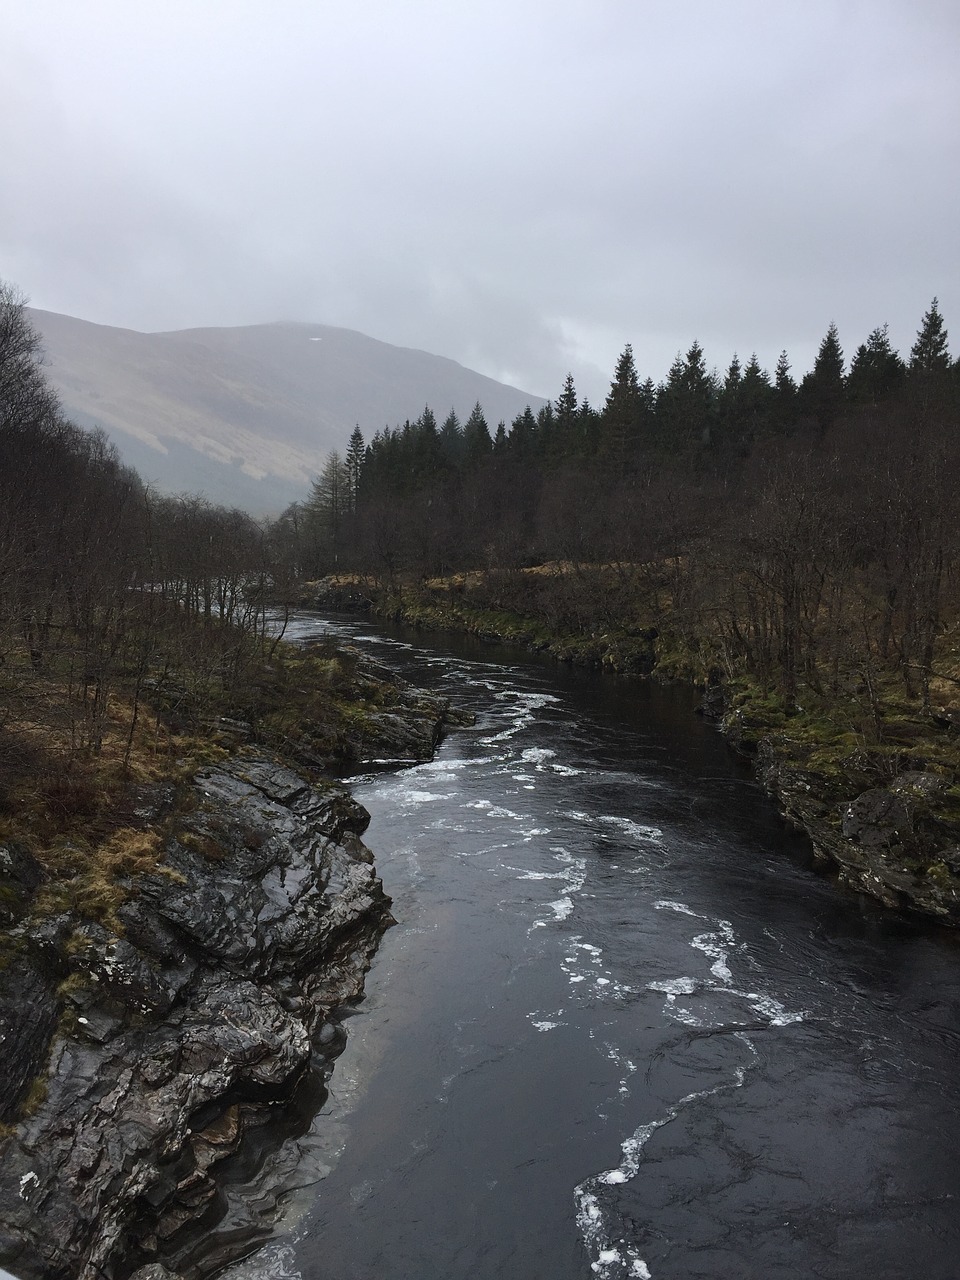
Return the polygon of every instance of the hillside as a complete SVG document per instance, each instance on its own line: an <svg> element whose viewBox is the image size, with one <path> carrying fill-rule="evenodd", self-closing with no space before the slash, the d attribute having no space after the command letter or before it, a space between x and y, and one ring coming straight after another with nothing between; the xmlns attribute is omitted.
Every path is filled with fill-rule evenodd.
<svg viewBox="0 0 960 1280"><path fill-rule="evenodd" d="M342 449L356 424L368 439L381 427L416 418L428 403L441 418L453 407L463 420L479 399L492 428L501 418L509 423L529 402L536 410L544 401L432 354L388 344L351 330L322 325L288 323L147 333L101 325L51 312L30 309L28 316L42 336L46 359L45 372L70 417L83 427L101 426L131 464L164 491L203 491L212 501L245 507L253 512L276 511L300 496L330 450Z"/></svg>

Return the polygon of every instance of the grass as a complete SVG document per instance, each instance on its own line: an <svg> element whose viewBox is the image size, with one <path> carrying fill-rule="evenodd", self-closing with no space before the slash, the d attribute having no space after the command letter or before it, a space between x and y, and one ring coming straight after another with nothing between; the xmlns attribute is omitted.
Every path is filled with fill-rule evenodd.
<svg viewBox="0 0 960 1280"><path fill-rule="evenodd" d="M18 892L0 884L0 910L15 924L26 910L35 917L70 911L120 932L119 910L138 875L170 873L163 865L163 839L171 833L209 860L225 857L225 842L201 820L184 822L191 805L185 782L200 768L222 760L241 743L251 742L311 764L316 771L334 766L363 732L371 710L391 705L397 688L364 672L355 655L324 641L304 648L280 643L268 661L253 662L233 692L204 698L201 715L177 695L173 711L142 706L134 727L131 702L119 690L109 698L98 751L76 746L73 732L77 701L66 680L51 671L41 677L21 666L16 698L0 699L0 787L0 839L30 853L41 866L44 880L28 907ZM173 811L165 826L149 816L151 801L164 790ZM10 665L2 669L3 679L11 682Z"/></svg>
<svg viewBox="0 0 960 1280"><path fill-rule="evenodd" d="M48 1093L48 1078L44 1076L37 1076L32 1082L29 1089L19 1106L19 1115L20 1119L26 1119L35 1114L46 1100Z"/></svg>

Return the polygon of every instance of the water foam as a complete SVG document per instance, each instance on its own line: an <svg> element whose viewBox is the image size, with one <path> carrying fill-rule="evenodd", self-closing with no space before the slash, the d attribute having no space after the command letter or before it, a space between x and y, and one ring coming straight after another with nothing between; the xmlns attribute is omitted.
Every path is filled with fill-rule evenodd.
<svg viewBox="0 0 960 1280"><path fill-rule="evenodd" d="M747 1073L747 1067L737 1067L732 1081L719 1084L709 1089L691 1092L669 1107L663 1116L639 1126L621 1144L622 1157L619 1165L587 1179L576 1187L574 1192L578 1227L587 1250L595 1257L590 1269L603 1280L616 1280L623 1277L643 1276L651 1280L649 1268L635 1247L623 1240L613 1242L600 1203L601 1188L622 1185L632 1180L640 1171L643 1149L654 1133L677 1118L689 1106L718 1094L743 1087ZM750 1049L753 1056L752 1067L758 1060L758 1055L746 1036L736 1033Z"/></svg>
<svg viewBox="0 0 960 1280"><path fill-rule="evenodd" d="M683 903L671 900L659 900L653 905L660 910L669 910L711 924L712 928L694 936L689 945L711 959L710 972L715 982L686 975L671 979L648 983L646 989L666 995L664 1015L687 1026L720 1026L725 1025L697 1017L690 1009L677 1003L677 996L718 993L744 1001L752 1012L770 1026L781 1027L804 1021L804 1011L791 1011L770 994L736 988L730 965L731 954L736 952L755 969L759 967L749 954L745 944L738 944L732 923L724 919L710 920Z"/></svg>
<svg viewBox="0 0 960 1280"><path fill-rule="evenodd" d="M598 820L606 825L616 827L633 840L646 843L647 842L660 843L663 838L663 833L660 828L639 823L631 819L610 815L601 815Z"/></svg>
<svg viewBox="0 0 960 1280"><path fill-rule="evenodd" d="M743 1001L752 1014L768 1027L784 1027L803 1020L804 1013L791 1011L771 995L751 990L740 991L735 984L730 959L736 954L751 963L745 944L739 944L731 921L708 918L678 900L659 899L653 907L702 922L708 927L690 939L689 946L711 961L708 976L681 975L648 983L645 989L664 996L663 1012L670 1020L690 1028L730 1032L751 1052L751 1062L735 1069L733 1079L703 1090L692 1091L667 1108L663 1115L638 1126L621 1144L622 1159L618 1165L582 1182L575 1190L578 1228L592 1258L591 1270L603 1280L621 1280L625 1277L651 1276L648 1266L633 1246L614 1239L614 1229L607 1224L601 1200L604 1188L626 1184L639 1173L646 1144L659 1129L675 1120L685 1109L718 1094L741 1088L760 1057L743 1024L723 1017L729 1010L729 1000ZM607 1045L609 1058L632 1065L615 1046ZM696 995L699 1017L684 1001ZM626 1075L620 1082L621 1097L629 1093Z"/></svg>
<svg viewBox="0 0 960 1280"><path fill-rule="evenodd" d="M536 712L549 705L559 703L560 699L554 695L543 693L521 692L514 689L505 689L494 694L495 699L501 701L512 699L515 703L515 715L511 724L500 732L480 738L480 742L486 746L509 740L528 727L534 722Z"/></svg>
<svg viewBox="0 0 960 1280"><path fill-rule="evenodd" d="M580 984L587 983L585 990L591 999L619 999L636 993L634 988L613 978L610 970L603 967L603 953L600 947L583 941L579 935L569 939L568 950L561 963L561 969L571 984L580 988Z"/></svg>
<svg viewBox="0 0 960 1280"><path fill-rule="evenodd" d="M528 936L534 929L545 928L549 924L567 919L572 913L574 905L573 898L582 888L586 879L586 859L575 857L562 848L555 848L551 850L558 865L557 871L551 873L533 872L520 872L518 878L526 880L558 880L566 891L558 898L542 904L551 914L545 917L537 917L528 929Z"/></svg>
<svg viewBox="0 0 960 1280"><path fill-rule="evenodd" d="M523 815L494 804L487 800L481 799L465 804L463 808L474 809L484 812L488 817L503 818L519 821L529 818L529 815Z"/></svg>
<svg viewBox="0 0 960 1280"><path fill-rule="evenodd" d="M271 1243L263 1247L240 1262L229 1267L226 1271L219 1273L227 1280L302 1280L302 1273L297 1265L295 1249L289 1244Z"/></svg>
<svg viewBox="0 0 960 1280"><path fill-rule="evenodd" d="M401 805L413 805L424 804L448 800L454 797L450 794L435 793L413 788L401 788L398 792L395 788L392 793L398 800Z"/></svg>

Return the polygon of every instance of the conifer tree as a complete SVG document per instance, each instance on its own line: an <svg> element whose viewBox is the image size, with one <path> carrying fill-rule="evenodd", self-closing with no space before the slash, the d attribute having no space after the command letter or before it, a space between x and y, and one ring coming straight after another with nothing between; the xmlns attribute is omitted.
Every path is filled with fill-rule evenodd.
<svg viewBox="0 0 960 1280"><path fill-rule="evenodd" d="M640 387L640 399L642 408L645 415L651 416L655 413L657 400L657 389L652 377L648 376Z"/></svg>
<svg viewBox="0 0 960 1280"><path fill-rule="evenodd" d="M313 549L313 568L315 572L323 572L337 568L342 547L342 534L344 523L350 509L350 483L347 465L337 451L331 451L319 475L314 478L305 511Z"/></svg>
<svg viewBox="0 0 960 1280"><path fill-rule="evenodd" d="M532 457L536 451L537 439L537 421L529 404L523 411L515 417L512 423L508 439L511 450L518 459L527 459Z"/></svg>
<svg viewBox="0 0 960 1280"><path fill-rule="evenodd" d="M661 434L667 449L679 452L709 444L717 410L717 387L715 379L707 370L704 353L698 341L694 340L685 356L678 353L668 373L667 379L658 397L658 413Z"/></svg>
<svg viewBox="0 0 960 1280"><path fill-rule="evenodd" d="M563 389L555 404L556 418L560 424L565 425L574 420L578 406L578 399L572 373L568 373L564 381Z"/></svg>
<svg viewBox="0 0 960 1280"><path fill-rule="evenodd" d="M473 468L492 453L493 446L488 427L480 402L477 401L463 428L463 445L466 467Z"/></svg>
<svg viewBox="0 0 960 1280"><path fill-rule="evenodd" d="M768 373L761 367L756 353L752 353L748 362L744 369L740 387L740 433L742 441L749 442L767 433L774 402L775 393Z"/></svg>
<svg viewBox="0 0 960 1280"><path fill-rule="evenodd" d="M564 459L581 454L581 443L580 420L578 412L578 397L572 373L567 373L562 392L555 402L554 409L554 418L556 430L556 450L559 458Z"/></svg>
<svg viewBox="0 0 960 1280"><path fill-rule="evenodd" d="M802 397L806 407L817 419L821 432L826 431L834 422L843 399L845 386L845 364L836 324L832 320L819 347L813 370L806 375L801 386Z"/></svg>
<svg viewBox="0 0 960 1280"><path fill-rule="evenodd" d="M950 358L948 348L948 336L939 308L938 299L934 297L930 307L925 314L910 356L910 373L945 373L950 367Z"/></svg>
<svg viewBox="0 0 960 1280"><path fill-rule="evenodd" d="M460 467L464 458L464 434L455 411L452 407L440 429L440 438L439 443L440 455L444 464L449 467L455 469Z"/></svg>
<svg viewBox="0 0 960 1280"><path fill-rule="evenodd" d="M903 362L890 343L887 323L874 329L868 336L867 341L859 346L852 360L846 387L848 399L859 404L876 404L893 390L901 382L904 372Z"/></svg>
<svg viewBox="0 0 960 1280"><path fill-rule="evenodd" d="M435 416L428 405L411 429L412 460L413 478L416 485L430 485L441 467L442 453L440 436Z"/></svg>
<svg viewBox="0 0 960 1280"><path fill-rule="evenodd" d="M559 461L561 454L561 446L552 402L549 401L537 411L537 444L540 461L546 465L554 464Z"/></svg>
<svg viewBox="0 0 960 1280"><path fill-rule="evenodd" d="M786 350L782 350L778 358L775 368L770 424L775 433L788 434L794 427L798 412L798 387L792 375L790 362Z"/></svg>
<svg viewBox="0 0 960 1280"><path fill-rule="evenodd" d="M607 396L602 416L601 453L606 464L620 474L629 469L635 456L641 432L642 402L638 377L631 345L628 343L618 359L610 389Z"/></svg>
<svg viewBox="0 0 960 1280"><path fill-rule="evenodd" d="M734 353L723 382L718 399L718 415L721 438L728 443L737 445L742 434L742 397L743 369L737 353Z"/></svg>
<svg viewBox="0 0 960 1280"><path fill-rule="evenodd" d="M936 296L924 316L911 352L908 374L908 381L914 403L924 416L931 410L943 411L955 398L960 385L960 378L951 376L951 361L948 348L948 337Z"/></svg>
<svg viewBox="0 0 960 1280"><path fill-rule="evenodd" d="M797 387L790 371L791 367L786 350L781 350L775 369L775 388L780 398L784 400L792 399L796 395Z"/></svg>
<svg viewBox="0 0 960 1280"><path fill-rule="evenodd" d="M349 439L345 460L346 464L348 491L348 505L351 512L357 509L362 470L366 451L363 436L357 424Z"/></svg>

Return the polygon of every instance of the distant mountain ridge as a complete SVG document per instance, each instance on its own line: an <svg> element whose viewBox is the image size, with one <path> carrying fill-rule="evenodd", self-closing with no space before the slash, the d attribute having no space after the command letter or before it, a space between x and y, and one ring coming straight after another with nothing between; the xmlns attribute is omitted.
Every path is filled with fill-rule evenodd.
<svg viewBox="0 0 960 1280"><path fill-rule="evenodd" d="M509 423L528 403L536 410L544 400L480 374L446 358L392 345L345 328L294 322L149 333L103 325L31 308L28 316L42 337L47 377L59 394L66 414L84 427L101 426L126 460L162 490L204 492L211 500L256 512L277 511L303 494L332 448L342 450L356 424L369 440L376 430L418 417L427 403L441 421L453 407L463 421L479 399L492 431L501 418Z"/></svg>

